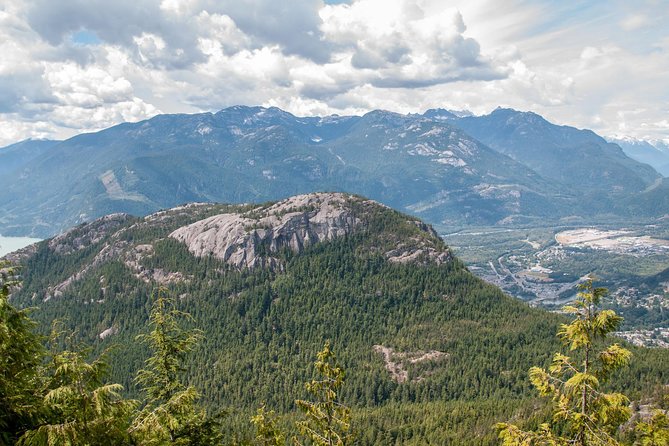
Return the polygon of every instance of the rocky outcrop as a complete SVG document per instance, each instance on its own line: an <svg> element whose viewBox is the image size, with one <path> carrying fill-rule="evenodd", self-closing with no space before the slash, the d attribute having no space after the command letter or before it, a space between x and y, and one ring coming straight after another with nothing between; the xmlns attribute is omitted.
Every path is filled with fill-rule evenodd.
<svg viewBox="0 0 669 446"><path fill-rule="evenodd" d="M385 255L388 260L393 263L415 263L426 264L430 263L441 264L447 263L453 259L452 254L448 251L439 250L432 247L422 246L423 247L409 246L400 244L397 248L386 252Z"/></svg>
<svg viewBox="0 0 669 446"><path fill-rule="evenodd" d="M108 235L114 232L133 218L127 214L118 213L108 215L86 224L78 226L55 237L49 241L49 248L59 254L69 254L100 242Z"/></svg>
<svg viewBox="0 0 669 446"><path fill-rule="evenodd" d="M229 213L213 216L178 229L171 233L170 237L185 243L191 253L197 256L211 255L239 268L244 267L252 268L260 266L278 267L278 260L272 254L286 248L298 253L311 244L334 239L352 233L360 226L361 221L354 216L351 207L346 203L350 200L363 200L345 194L337 193L315 193L291 197L267 207L259 207L243 214Z"/></svg>
<svg viewBox="0 0 669 446"><path fill-rule="evenodd" d="M406 382L409 378L409 372L406 368L410 366L421 363L428 362L434 363L449 357L447 353L434 350L426 351L400 352L388 347L381 345L373 345L374 352L382 355L385 367L389 373L392 380L399 384ZM411 381L416 382L422 381L425 377L424 375L418 375Z"/></svg>
<svg viewBox="0 0 669 446"><path fill-rule="evenodd" d="M68 255L94 246L94 254L80 269L47 288L43 298L47 300L63 296L68 289L104 264L119 260L133 273L134 277L144 282L164 285L192 281L194 277L179 271L172 271L148 266L146 259L155 255L154 244L157 240L146 239L143 244L123 235L141 225L151 228L170 228L169 237L185 244L192 254L199 257L211 255L237 268L266 267L281 270L284 265L280 253L286 249L298 254L308 246L346 236L359 231L370 231L365 249L384 256L390 263L441 264L452 260L452 254L439 238L432 227L416 220L395 214L392 228L385 228L382 222L394 212L374 201L342 193L313 193L292 197L276 203L255 207L250 205L228 206L196 203L158 212L140 220L124 214L113 214L73 229L46 242L51 250L61 255Z"/></svg>
<svg viewBox="0 0 669 446"><path fill-rule="evenodd" d="M48 301L52 298L57 298L62 296L64 292L72 285L86 276L88 272L108 262L119 258L124 249L128 247L130 243L123 241L114 241L112 244L106 243L90 263L86 264L83 268L60 283L54 286L48 287L45 296L44 301ZM60 246L68 246L61 244Z"/></svg>
<svg viewBox="0 0 669 446"><path fill-rule="evenodd" d="M163 285L180 282L189 282L192 277L184 275L180 272L170 272L160 268L147 268L141 263L144 258L152 255L154 251L153 245L149 244L132 245L126 241L115 239L112 235L112 240L106 243L91 262L59 284L47 288L44 300L61 297L67 289L80 280L93 270L111 261L119 260L134 273L135 277L147 283L153 282Z"/></svg>
<svg viewBox="0 0 669 446"><path fill-rule="evenodd" d="M38 243L34 243L18 250L9 253L4 256L0 257L0 260L5 260L13 264L18 264L26 260L32 256L37 252L38 247Z"/></svg>
<svg viewBox="0 0 669 446"><path fill-rule="evenodd" d="M396 263L419 263L426 264L431 263L442 264L451 261L453 257L452 253L448 250L427 241L425 237L414 237L407 241L403 242L398 242L395 248L385 253L385 257L391 262ZM419 228L423 232L428 234L434 239L439 239L439 235L430 225L418 220L410 221Z"/></svg>

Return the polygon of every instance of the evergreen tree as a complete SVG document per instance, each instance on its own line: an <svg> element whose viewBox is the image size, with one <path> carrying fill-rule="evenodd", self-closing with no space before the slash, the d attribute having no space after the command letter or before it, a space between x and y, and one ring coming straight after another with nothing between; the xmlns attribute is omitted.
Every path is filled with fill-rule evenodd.
<svg viewBox="0 0 669 446"><path fill-rule="evenodd" d="M602 385L614 370L628 364L631 353L616 343L605 347L597 353L596 350L609 333L615 330L623 320L611 310L600 310L599 305L608 290L594 286L591 278L579 286L579 292L575 303L564 307L564 312L576 316L571 323L562 325L558 335L571 352L578 352L581 361L560 353L555 354L549 371L534 366L530 371L530 379L541 395L551 397L554 403L553 424L542 424L537 431L526 432L511 424L498 423L499 436L504 446L557 445L618 445L616 438L617 429L630 418L629 399L620 393L606 393L601 390Z"/></svg>
<svg viewBox="0 0 669 446"><path fill-rule="evenodd" d="M654 411L651 419L646 422L639 422L635 427L635 432L637 435L637 440L634 445L645 446L669 446L669 418L666 412L658 409Z"/></svg>
<svg viewBox="0 0 669 446"><path fill-rule="evenodd" d="M38 424L26 432L19 440L19 445L131 445L128 430L132 412L137 405L136 401L124 399L121 394L123 387L119 384L105 384L103 381L107 371L107 365L103 356L89 363L85 359L86 351L57 351L53 350L44 378L43 404L41 418ZM52 338L52 345L57 344L60 333L54 331Z"/></svg>
<svg viewBox="0 0 669 446"><path fill-rule="evenodd" d="M296 404L305 414L307 420L296 422L297 426L301 434L307 437L311 444L319 446L344 446L352 443L352 436L350 432L350 409L339 401L337 393L344 383L345 372L337 363L335 354L330 348L330 343L326 342L323 350L318 353L315 367L320 379L315 379L306 384L306 389L313 396L314 401L297 400ZM295 437L294 442L299 445L303 444Z"/></svg>
<svg viewBox="0 0 669 446"><path fill-rule="evenodd" d="M37 415L39 404L39 382L37 371L43 356L43 348L39 338L33 331L34 323L29 317L27 310L18 310L9 303L9 295L12 287L18 286L14 269L7 261L0 261L0 444L11 444L19 435L33 424Z"/></svg>
<svg viewBox="0 0 669 446"><path fill-rule="evenodd" d="M142 386L147 398L146 404L136 417L131 428L132 435L144 445L203 445L218 444L222 436L216 417L208 417L205 410L196 405L200 395L193 386L188 386L182 381L186 356L202 336L198 330L187 330L182 327L181 320L191 318L188 314L177 310L175 301L163 287L154 294L154 301L150 315L150 324L152 331L148 334L138 336L139 340L147 344L153 350L153 354L146 362L146 366L137 373L136 382Z"/></svg>
<svg viewBox="0 0 669 446"><path fill-rule="evenodd" d="M254 424L257 432L255 439L255 444L259 446L284 446L286 442L285 434L278 428L275 414L273 410L267 411L264 405L257 409L256 415L251 418L252 423Z"/></svg>

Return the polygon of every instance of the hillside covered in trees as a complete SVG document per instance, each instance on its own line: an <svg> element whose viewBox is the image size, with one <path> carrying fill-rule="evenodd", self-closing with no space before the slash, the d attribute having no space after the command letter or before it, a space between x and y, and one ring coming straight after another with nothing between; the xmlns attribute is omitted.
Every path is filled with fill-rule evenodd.
<svg viewBox="0 0 669 446"><path fill-rule="evenodd" d="M121 383L120 396L144 400L152 395L146 380L138 379L157 346L136 337L155 332L155 300L158 287L173 298L174 309L192 316L179 319L184 333L200 330L182 356L183 371L175 370L185 391L191 387L199 392L198 404L210 414L221 413L223 443L251 443L257 432L249 420L261 405L277 413L277 423L290 434L299 404L295 400L310 400L304 383L322 371L312 363L328 341L346 375L337 397L351 409L351 430L359 444L496 444L496 421L508 420L530 429L551 416L545 402L535 397L526 375L531 366L547 366L561 344L555 336L563 316L531 308L472 275L427 224L361 197L342 194L310 194L275 203L238 206L203 204L184 206L139 218L116 214L82 226L11 256L20 269L21 288L14 291L10 303L19 307L39 307L29 313L38 324L37 330L47 336L53 320L60 320L60 330L73 335L53 340L56 348L74 351L81 345L92 346L82 362L107 351L108 372L99 383ZM634 349L631 364L613 375L610 384L636 400L669 382L668 351Z"/></svg>

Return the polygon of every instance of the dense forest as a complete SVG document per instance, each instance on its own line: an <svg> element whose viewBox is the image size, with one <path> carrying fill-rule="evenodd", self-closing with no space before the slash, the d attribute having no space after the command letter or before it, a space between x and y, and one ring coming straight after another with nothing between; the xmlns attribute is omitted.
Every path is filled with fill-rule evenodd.
<svg viewBox="0 0 669 446"><path fill-rule="evenodd" d="M58 364L76 363L95 374L90 380L91 390L110 385L108 399L115 402L116 417L127 421L120 438L133 444L169 444L168 437L133 436L139 419L154 423L153 433L165 425L181 426L218 444L268 444L270 436L317 445L306 426L326 404L329 393L313 384L324 376L335 377L337 403L348 408L343 444L497 444L495 423L509 419L530 431L551 418L550 402L534 392L527 373L531 366L548 367L555 352L565 348L555 335L566 316L528 307L475 277L456 257L440 265L428 260L392 264L382 254L399 244L410 245L425 239L446 252L449 248L412 218L354 197L347 204L364 224L363 230L328 242L313 244L298 255L286 249L272 254L280 259L280 268L237 269L212 256L194 257L184 245L166 235L184 225L221 212L248 212L253 208L205 205L187 211L164 211L159 218L119 218L112 230L100 231L100 222L82 226L62 237L59 245L47 240L17 260L22 286L14 290L10 303L20 308L39 307L22 314L21 330L45 337L20 348L31 359L24 365L37 371L26 379L26 386L40 384L33 394L50 404L45 395L67 382L58 379ZM631 348L633 360L612 375L607 387L621 390L634 401L644 401L669 382L669 351ZM140 278L128 265L123 253L98 261L106 247L123 246L126 250L149 244L153 253L138 260L144 271L165 271L180 279L161 284ZM167 325L177 347L169 371L160 372L160 328ZM182 396L172 421L149 416L152 410L169 405L175 395ZM61 248L77 240L89 240L73 249ZM54 320L62 336L51 336ZM45 352L40 347L48 337L50 348ZM43 413L30 415L44 423ZM66 287L56 287L73 277Z"/></svg>

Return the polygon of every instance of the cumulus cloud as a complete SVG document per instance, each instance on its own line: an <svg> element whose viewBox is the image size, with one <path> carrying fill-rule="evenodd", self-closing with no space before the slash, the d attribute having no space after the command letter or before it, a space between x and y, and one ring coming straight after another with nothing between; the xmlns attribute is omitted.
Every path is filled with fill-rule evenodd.
<svg viewBox="0 0 669 446"><path fill-rule="evenodd" d="M202 8L209 11L228 15L244 33L252 37L258 46L271 46L278 45L285 54L303 57L318 63L325 63L330 59L331 45L328 41L324 39L320 28L322 21L319 15L319 11L323 6L323 2L319 0L293 0L286 2L271 0L257 0L241 2L237 0L211 0L202 3Z"/></svg>
<svg viewBox="0 0 669 446"><path fill-rule="evenodd" d="M654 0L612 5L597 1L578 9L546 0L497 2L493 0L354 0L336 4L315 0L274 1L200 0L5 0L0 6L0 140L0 146L27 137L62 137L127 121L141 120L159 112L187 112L210 111L237 104L276 105L297 114L362 113L379 107L401 112L417 112L439 106L485 113L500 105L539 112L552 120L611 133L623 129L630 134L669 137L665 123L669 95L663 74L669 69L668 13Z"/></svg>
<svg viewBox="0 0 669 446"><path fill-rule="evenodd" d="M107 52L104 48L87 48L70 41L54 43L44 39L33 29L28 21L28 7L20 1L6 3L0 13L0 65L0 143L5 144L29 137L37 138L70 136L74 132L100 129L127 120L142 119L157 113L157 108L135 96L132 84L112 67L106 58Z"/></svg>
<svg viewBox="0 0 669 446"><path fill-rule="evenodd" d="M323 29L326 38L351 53L350 61L353 68L366 71L363 77L372 85L382 87L421 87L459 80L488 80L506 77L505 67L497 66L493 60L482 55L480 46L475 39L464 36L466 28L462 15L456 9L443 9L428 15L416 2L407 0L392 2L381 0L360 0L350 5L330 5L322 9Z"/></svg>

